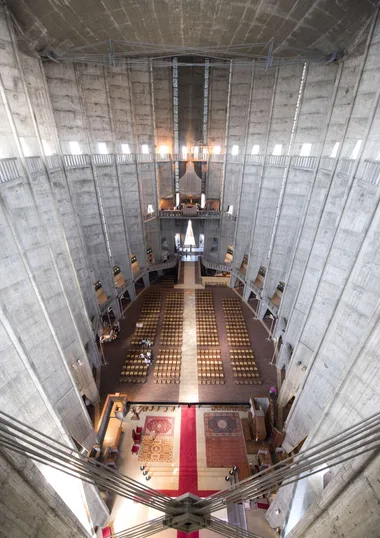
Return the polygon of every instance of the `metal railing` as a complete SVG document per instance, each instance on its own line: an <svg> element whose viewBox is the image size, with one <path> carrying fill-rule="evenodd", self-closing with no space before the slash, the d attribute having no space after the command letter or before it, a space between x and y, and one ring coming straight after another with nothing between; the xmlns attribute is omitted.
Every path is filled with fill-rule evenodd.
<svg viewBox="0 0 380 538"><path fill-rule="evenodd" d="M227 157L227 162L230 163L242 163L244 160L244 155L242 154L234 155L228 154Z"/></svg>
<svg viewBox="0 0 380 538"><path fill-rule="evenodd" d="M89 167L91 162L90 160L90 156L86 154L67 154L63 156L63 160L65 168L78 168Z"/></svg>
<svg viewBox="0 0 380 538"><path fill-rule="evenodd" d="M272 166L285 167L288 165L289 160L289 156L283 155L267 155L266 158L265 164L268 166Z"/></svg>
<svg viewBox="0 0 380 538"><path fill-rule="evenodd" d="M207 153L190 154L190 153L186 154L178 153L173 155L173 160L176 161L187 161L190 159L194 161L208 161L209 157L209 154Z"/></svg>
<svg viewBox="0 0 380 538"><path fill-rule="evenodd" d="M214 162L223 163L225 155L223 154L212 154L209 156L210 162Z"/></svg>
<svg viewBox="0 0 380 538"><path fill-rule="evenodd" d="M318 163L318 159L317 157L305 156L293 156L292 159L291 164L293 168L299 168L308 170L312 170L316 169Z"/></svg>
<svg viewBox="0 0 380 538"><path fill-rule="evenodd" d="M140 153L142 154L136 154L136 159L138 163L148 163L153 162L153 155L150 153L146 154Z"/></svg>
<svg viewBox="0 0 380 538"><path fill-rule="evenodd" d="M56 154L49 156L46 157L46 162L48 170L51 171L58 170L62 168L62 164L60 156Z"/></svg>
<svg viewBox="0 0 380 538"><path fill-rule="evenodd" d="M206 268L213 269L218 271L227 272L231 272L232 268L230 264L224 264L213 262L206 260L203 256L199 258L201 262Z"/></svg>
<svg viewBox="0 0 380 538"><path fill-rule="evenodd" d="M93 162L95 166L112 166L113 162L114 162L114 158L113 154L93 154L92 156Z"/></svg>
<svg viewBox="0 0 380 538"><path fill-rule="evenodd" d="M335 158L325 156L321 158L320 169L324 170L325 171L331 172L333 171L336 160Z"/></svg>
<svg viewBox="0 0 380 538"><path fill-rule="evenodd" d="M240 280L245 283L246 281L246 275L244 274L239 270L235 271L234 272L235 276Z"/></svg>
<svg viewBox="0 0 380 538"><path fill-rule="evenodd" d="M200 210L190 216L192 218L207 219L220 219L220 215L221 215L220 211L202 210L204 211ZM157 215L161 218L189 218L189 215L185 215L181 210L160 210Z"/></svg>
<svg viewBox="0 0 380 538"><path fill-rule="evenodd" d="M340 162L338 172L341 175L347 176L349 177L352 173L355 162L355 160L354 159L342 158Z"/></svg>
<svg viewBox="0 0 380 538"><path fill-rule="evenodd" d="M172 159L171 153L165 154L156 153L156 155L155 157L157 162L164 162L171 161Z"/></svg>
<svg viewBox="0 0 380 538"><path fill-rule="evenodd" d="M359 175L362 181L370 184L375 186L379 184L380 176L380 161L365 160L361 165L361 167Z"/></svg>
<svg viewBox="0 0 380 538"><path fill-rule="evenodd" d="M263 155L253 155L250 154L246 155L246 162L250 164L258 165L259 166L264 164L265 156Z"/></svg>
<svg viewBox="0 0 380 538"><path fill-rule="evenodd" d="M26 159L25 159L29 173L33 175L38 174L40 174L44 172L44 164L41 158L42 157L37 156L35 157L26 157Z"/></svg>
<svg viewBox="0 0 380 538"><path fill-rule="evenodd" d="M0 160L0 183L4 183L17 178L21 177L18 166L18 162L17 158L5 158Z"/></svg>
<svg viewBox="0 0 380 538"><path fill-rule="evenodd" d="M179 258L178 256L172 256L165 262L160 262L148 265L148 267L147 268L149 272L162 270L171 268L176 266L178 262Z"/></svg>
<svg viewBox="0 0 380 538"><path fill-rule="evenodd" d="M126 164L133 163L135 162L135 158L134 154L117 154L116 156L116 160L117 164Z"/></svg>

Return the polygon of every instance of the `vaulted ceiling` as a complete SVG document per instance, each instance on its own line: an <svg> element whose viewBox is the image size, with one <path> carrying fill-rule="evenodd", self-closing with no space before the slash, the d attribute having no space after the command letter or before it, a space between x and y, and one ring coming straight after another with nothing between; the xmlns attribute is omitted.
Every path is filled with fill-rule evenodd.
<svg viewBox="0 0 380 538"><path fill-rule="evenodd" d="M265 50L260 46L252 47L252 43L266 43L273 39L276 43L274 53L288 55L284 48L289 47L312 50L325 54L335 51L342 51L360 41L369 19L374 11L377 0L8 0L8 5L17 20L24 35L34 49L40 50L47 47L61 53L73 47L78 47L105 41L109 39L127 41L123 46L126 51L140 55L155 55L169 53L192 52L192 47L201 48L208 55L257 54Z"/></svg>

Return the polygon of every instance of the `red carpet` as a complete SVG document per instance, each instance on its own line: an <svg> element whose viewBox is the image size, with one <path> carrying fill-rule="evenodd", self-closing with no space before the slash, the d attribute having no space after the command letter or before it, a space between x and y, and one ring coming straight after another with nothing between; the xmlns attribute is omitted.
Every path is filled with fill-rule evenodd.
<svg viewBox="0 0 380 538"><path fill-rule="evenodd" d="M197 450L196 443L196 407L181 407L181 423L180 446L179 471L179 487L178 491L172 490L159 490L163 493L172 497L176 497L189 492L200 497L206 497L216 492L216 490L198 490ZM188 534L178 531L177 538L199 538L199 531Z"/></svg>

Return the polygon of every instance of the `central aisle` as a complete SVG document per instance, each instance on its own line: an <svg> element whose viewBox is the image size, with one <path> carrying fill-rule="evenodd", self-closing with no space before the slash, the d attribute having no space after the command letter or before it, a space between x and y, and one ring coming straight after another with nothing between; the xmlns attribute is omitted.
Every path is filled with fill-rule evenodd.
<svg viewBox="0 0 380 538"><path fill-rule="evenodd" d="M195 290L184 289L184 308L183 331L182 354L181 373L179 391L179 402L199 402L198 389L197 354L196 331L195 298Z"/></svg>

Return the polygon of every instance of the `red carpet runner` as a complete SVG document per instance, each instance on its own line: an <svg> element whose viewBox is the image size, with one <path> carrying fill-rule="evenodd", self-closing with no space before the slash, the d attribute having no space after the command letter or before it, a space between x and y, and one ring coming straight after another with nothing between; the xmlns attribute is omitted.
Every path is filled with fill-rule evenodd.
<svg viewBox="0 0 380 538"><path fill-rule="evenodd" d="M196 443L196 407L187 408L186 406L181 408L181 423L180 446L179 471L179 487L178 491L172 490L162 490L162 492L172 497L179 496L189 492L200 497L205 497L217 492L214 490L198 490L197 448ZM199 538L199 531L189 534L178 531L177 538Z"/></svg>

